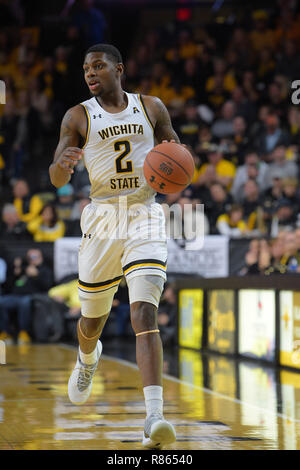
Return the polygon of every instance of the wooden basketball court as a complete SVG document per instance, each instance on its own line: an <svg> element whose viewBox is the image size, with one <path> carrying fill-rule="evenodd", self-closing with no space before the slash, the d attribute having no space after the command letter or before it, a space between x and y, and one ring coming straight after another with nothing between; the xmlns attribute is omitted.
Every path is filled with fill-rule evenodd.
<svg viewBox="0 0 300 470"><path fill-rule="evenodd" d="M81 406L71 404L67 395L67 383L76 358L77 348L60 344L50 345L8 346L6 352L6 365L0 365L0 450L140 450L145 412L139 372L134 364L103 355L94 380L93 392L88 402ZM291 425L299 430L299 420L291 420L286 416L261 409L260 412L265 418L259 426L245 424L245 414L252 414L258 411L255 406L220 394L196 385L191 385L178 379L165 375L164 382L165 417L175 425L177 433L177 442L169 446L169 450L267 450L300 448L299 439L291 438Z"/></svg>

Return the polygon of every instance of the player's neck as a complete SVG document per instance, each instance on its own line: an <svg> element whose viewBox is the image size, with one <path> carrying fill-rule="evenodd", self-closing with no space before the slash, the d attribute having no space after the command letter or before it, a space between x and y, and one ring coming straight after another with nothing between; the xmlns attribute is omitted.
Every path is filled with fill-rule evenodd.
<svg viewBox="0 0 300 470"><path fill-rule="evenodd" d="M101 107L110 112L119 112L126 108L128 104L127 94L123 91L121 87L120 88L111 92L106 94L107 95L97 96L96 98Z"/></svg>

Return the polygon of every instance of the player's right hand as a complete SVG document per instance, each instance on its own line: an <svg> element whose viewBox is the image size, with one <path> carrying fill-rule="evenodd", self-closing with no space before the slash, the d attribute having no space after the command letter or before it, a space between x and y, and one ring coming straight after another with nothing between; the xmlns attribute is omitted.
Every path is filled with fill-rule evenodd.
<svg viewBox="0 0 300 470"><path fill-rule="evenodd" d="M67 147L62 153L58 159L56 163L58 167L59 167L65 171L70 174L74 174L74 166L76 166L82 157L83 153L83 150L79 148L75 147Z"/></svg>

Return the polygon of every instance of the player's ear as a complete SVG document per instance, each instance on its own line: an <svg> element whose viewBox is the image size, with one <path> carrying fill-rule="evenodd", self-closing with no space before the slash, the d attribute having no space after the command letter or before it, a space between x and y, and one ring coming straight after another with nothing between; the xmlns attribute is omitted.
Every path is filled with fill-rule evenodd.
<svg viewBox="0 0 300 470"><path fill-rule="evenodd" d="M122 63L118 63L116 66L116 68L120 76L122 76L124 72L124 65Z"/></svg>

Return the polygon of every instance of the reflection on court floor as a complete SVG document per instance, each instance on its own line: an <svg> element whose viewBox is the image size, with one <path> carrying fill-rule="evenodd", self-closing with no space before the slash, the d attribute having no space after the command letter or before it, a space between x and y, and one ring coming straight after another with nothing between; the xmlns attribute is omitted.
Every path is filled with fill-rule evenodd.
<svg viewBox="0 0 300 470"><path fill-rule="evenodd" d="M85 405L77 406L70 403L67 396L67 382L76 358L76 349L63 345L34 345L27 347L7 346L7 365L0 365L0 449L23 449L42 450L65 449L132 450L141 449L141 439L145 415L145 411L139 372L134 364L103 355L95 378L92 396ZM187 350L179 350L179 379L164 375L165 416L176 426L178 440L168 448L172 450L263 449L300 449L300 418L297 404L300 399L300 375L289 372L281 372L282 388L277 390L274 370L263 369L250 363L237 363L219 356L211 356L204 362L198 352ZM278 392L282 395L282 409L278 409Z"/></svg>

